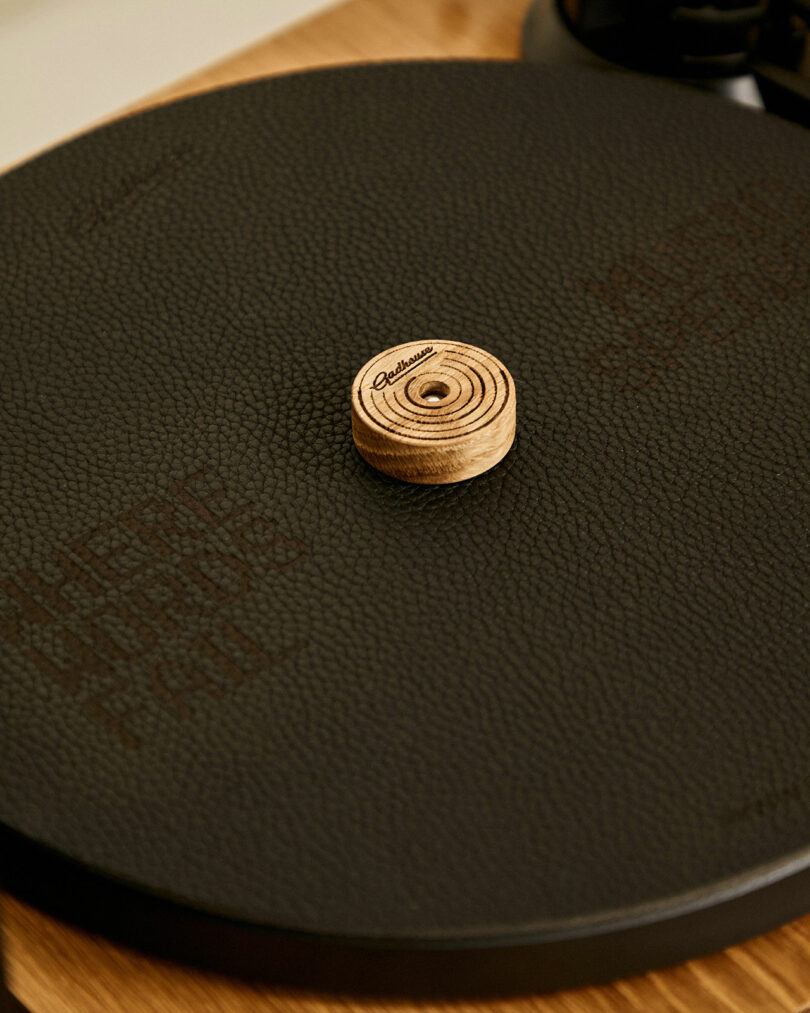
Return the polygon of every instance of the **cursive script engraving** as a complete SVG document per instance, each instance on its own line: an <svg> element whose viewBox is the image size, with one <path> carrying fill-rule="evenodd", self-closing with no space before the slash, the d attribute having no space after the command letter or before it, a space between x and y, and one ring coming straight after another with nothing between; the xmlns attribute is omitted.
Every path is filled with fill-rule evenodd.
<svg viewBox="0 0 810 1013"><path fill-rule="evenodd" d="M68 225L69 235L80 236L108 223L126 212L170 178L187 167L192 157L192 150L184 145L169 153L159 161L145 169L127 175L107 194L95 194L85 206L77 208Z"/></svg>
<svg viewBox="0 0 810 1013"><path fill-rule="evenodd" d="M433 346L428 346L423 349L406 360L400 360L394 369L386 372L384 370L377 374L372 384L373 389L380 391L386 386L391 385L414 365L429 356L433 351Z"/></svg>

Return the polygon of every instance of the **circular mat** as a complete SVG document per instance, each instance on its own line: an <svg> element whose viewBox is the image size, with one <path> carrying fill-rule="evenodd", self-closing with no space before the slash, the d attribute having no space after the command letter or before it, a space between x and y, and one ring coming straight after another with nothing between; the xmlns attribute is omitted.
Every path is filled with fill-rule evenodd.
<svg viewBox="0 0 810 1013"><path fill-rule="evenodd" d="M223 90L119 122L51 152L0 180L0 557L0 813L10 886L110 932L139 927L139 942L205 962L328 987L456 991L542 988L622 974L720 946L810 910L810 541L810 199L810 137L799 129L675 86L609 72L477 63L429 63L318 72ZM515 379L517 442L499 466L470 481L442 486L407 485L369 468L352 445L349 386L363 363L395 344L465 341L498 356Z"/></svg>

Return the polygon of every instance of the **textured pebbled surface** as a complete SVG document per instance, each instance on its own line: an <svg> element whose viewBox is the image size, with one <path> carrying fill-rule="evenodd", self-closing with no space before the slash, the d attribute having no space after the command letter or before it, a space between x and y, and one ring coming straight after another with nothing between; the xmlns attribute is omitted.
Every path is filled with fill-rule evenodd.
<svg viewBox="0 0 810 1013"><path fill-rule="evenodd" d="M810 346L807 337L810 272L810 135L686 90L614 74L501 65L433 64L351 69L258 83L204 96L119 123L53 152L0 180L0 547L0 820L26 835L111 876L208 911L309 932L388 939L512 939L620 920L643 904L670 910L738 875L751 887L765 881L761 866L808 848ZM351 443L348 388L360 365L396 343L445 338L477 343L502 359L516 380L519 409L516 447L496 469L464 484L438 488L403 485L366 467Z"/></svg>

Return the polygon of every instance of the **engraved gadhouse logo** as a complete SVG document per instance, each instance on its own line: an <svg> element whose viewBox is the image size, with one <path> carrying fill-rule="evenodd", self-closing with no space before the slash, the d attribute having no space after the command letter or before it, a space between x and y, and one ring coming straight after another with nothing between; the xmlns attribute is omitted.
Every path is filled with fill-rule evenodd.
<svg viewBox="0 0 810 1013"><path fill-rule="evenodd" d="M383 370L375 376L372 385L373 389L380 391L387 386L393 385L400 376L416 363L430 355L433 351L433 346L427 346L406 360L400 360L394 369L387 372Z"/></svg>

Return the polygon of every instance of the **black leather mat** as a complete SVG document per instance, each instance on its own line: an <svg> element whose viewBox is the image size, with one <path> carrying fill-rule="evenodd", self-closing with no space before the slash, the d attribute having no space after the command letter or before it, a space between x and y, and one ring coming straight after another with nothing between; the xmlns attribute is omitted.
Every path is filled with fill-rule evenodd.
<svg viewBox="0 0 810 1013"><path fill-rule="evenodd" d="M810 910L809 626L810 424L810 136L785 124L673 86L607 73L490 64L415 64L315 73L225 90L127 120L56 150L0 180L0 296L0 714L0 812L13 887L86 921L194 959L328 987L457 991L528 989L608 977L715 948ZM502 359L517 383L517 445L494 471L452 487L412 487L370 470L352 447L348 388L359 366L398 342L468 340Z"/></svg>

